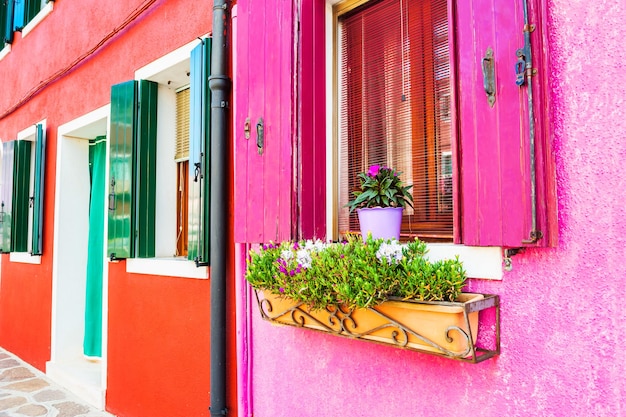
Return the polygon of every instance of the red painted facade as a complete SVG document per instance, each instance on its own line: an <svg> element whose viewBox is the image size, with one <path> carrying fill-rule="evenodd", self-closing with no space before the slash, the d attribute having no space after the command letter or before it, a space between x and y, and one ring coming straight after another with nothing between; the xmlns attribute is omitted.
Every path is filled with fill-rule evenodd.
<svg viewBox="0 0 626 417"><path fill-rule="evenodd" d="M54 3L54 9L24 38L17 32L10 51L0 62L0 73L5 74L0 101L0 138L4 141L15 139L18 132L43 119L47 121L43 254L38 265L10 262L10 255L3 253L0 283L0 345L44 371L51 356L51 334L53 287L52 278L54 246L55 189L58 127L109 103L112 85L135 77L136 70L211 31L213 3L188 0L108 2L60 0ZM210 385L209 340L210 326L209 279L194 279L132 274L125 271L126 261L109 264L108 287L108 340L106 409L120 416L208 416ZM233 416L237 414L234 350L235 343L234 316L230 316L228 325L228 407ZM228 299L228 311L234 311L234 299ZM235 290L229 278L229 295Z"/></svg>

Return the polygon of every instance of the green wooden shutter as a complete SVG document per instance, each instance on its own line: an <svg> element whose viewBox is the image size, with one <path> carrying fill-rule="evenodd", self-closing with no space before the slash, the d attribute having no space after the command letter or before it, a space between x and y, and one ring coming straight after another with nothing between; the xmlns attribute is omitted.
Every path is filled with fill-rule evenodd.
<svg viewBox="0 0 626 417"><path fill-rule="evenodd" d="M210 74L211 38L203 39L201 44L194 48L191 53L190 68L190 103L189 172L188 229L189 236L188 245L188 259L196 261L197 266L208 265L210 244L210 110L211 96L208 83L208 78Z"/></svg>
<svg viewBox="0 0 626 417"><path fill-rule="evenodd" d="M0 1L0 49L2 49L5 43L7 43L6 39L7 27L7 17L8 5L4 2Z"/></svg>
<svg viewBox="0 0 626 417"><path fill-rule="evenodd" d="M14 25L13 27L14 5L14 0L6 0L5 13L3 17L4 29L2 35L4 38L5 43L12 43L13 39Z"/></svg>
<svg viewBox="0 0 626 417"><path fill-rule="evenodd" d="M7 253L11 251L12 223L13 182L14 166L14 141L2 143L3 152L2 153L2 188L0 196L0 231L1 235L0 242L0 252Z"/></svg>
<svg viewBox="0 0 626 417"><path fill-rule="evenodd" d="M156 194L156 142L157 122L156 117L158 84L150 81L140 80L138 86L139 107L138 111L135 149L136 173L133 178L135 182L136 213L135 218L136 227L135 244L135 256L143 258L155 257L155 216Z"/></svg>
<svg viewBox="0 0 626 417"><path fill-rule="evenodd" d="M108 242L108 253L112 259L120 259L132 257L155 257L156 153L156 135L157 83L142 80L126 82L112 86L111 107L109 157L110 171L108 185L109 189Z"/></svg>
<svg viewBox="0 0 626 417"><path fill-rule="evenodd" d="M35 156L34 179L33 208L32 238L31 255L42 255L43 210L44 178L45 162L45 133L41 124L37 124L36 129Z"/></svg>
<svg viewBox="0 0 626 417"><path fill-rule="evenodd" d="M12 230L11 252L26 252L28 249L28 230L30 194L30 177L32 141L18 140L15 144L14 152L15 152L13 191Z"/></svg>
<svg viewBox="0 0 626 417"><path fill-rule="evenodd" d="M34 17L38 14L42 7L42 1L40 0L25 0L26 1L25 20L24 25L28 24Z"/></svg>
<svg viewBox="0 0 626 417"><path fill-rule="evenodd" d="M14 9L13 20L13 31L20 31L26 24L25 20L26 16L26 4L25 4L27 0L13 0L14 6L13 4ZM11 2L11 0L8 1Z"/></svg>
<svg viewBox="0 0 626 417"><path fill-rule="evenodd" d="M110 169L108 185L109 192L108 203L108 247L107 252L112 259L117 259L132 257L134 253L134 242L131 224L131 218L134 211L133 196L133 176L134 134L136 122L137 94L136 81L129 81L112 86L111 93L111 110L110 125L109 158Z"/></svg>

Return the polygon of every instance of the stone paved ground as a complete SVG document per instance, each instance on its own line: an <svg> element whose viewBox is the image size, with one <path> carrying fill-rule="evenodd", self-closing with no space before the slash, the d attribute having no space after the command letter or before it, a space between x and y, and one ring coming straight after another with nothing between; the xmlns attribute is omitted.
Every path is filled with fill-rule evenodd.
<svg viewBox="0 0 626 417"><path fill-rule="evenodd" d="M50 380L41 372L0 347L0 417L114 417L113 415L93 408Z"/></svg>

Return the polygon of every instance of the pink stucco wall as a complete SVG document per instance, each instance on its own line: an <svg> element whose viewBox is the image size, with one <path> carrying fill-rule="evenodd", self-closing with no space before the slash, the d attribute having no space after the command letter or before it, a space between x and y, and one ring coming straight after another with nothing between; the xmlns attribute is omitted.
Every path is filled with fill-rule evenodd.
<svg viewBox="0 0 626 417"><path fill-rule="evenodd" d="M502 352L499 357L474 365L299 329L272 326L260 319L255 307L250 312L252 323L251 392L246 409L257 417L346 415L358 416L626 416L626 362L622 346L626 338L624 298L626 291L626 217L624 213L626 164L626 89L624 80L626 3L621 0L598 0L592 3L566 0L548 0L552 117L556 160L559 219L559 248L530 250L515 257L513 271L506 272L502 281L471 280L469 290L500 294L502 305Z"/></svg>

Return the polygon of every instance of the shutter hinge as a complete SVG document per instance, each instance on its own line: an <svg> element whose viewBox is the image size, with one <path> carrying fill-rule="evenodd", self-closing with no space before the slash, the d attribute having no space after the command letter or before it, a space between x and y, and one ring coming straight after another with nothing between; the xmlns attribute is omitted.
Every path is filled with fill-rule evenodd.
<svg viewBox="0 0 626 417"><path fill-rule="evenodd" d="M513 269L512 260L512 256L516 255L524 250L524 248L506 248L508 249L504 249L504 256L503 260L504 264L504 268L506 271L510 271Z"/></svg>
<svg viewBox="0 0 626 417"><path fill-rule="evenodd" d="M202 261L202 257L195 257L194 261L196 265L196 267L208 266L210 265L209 262L204 262Z"/></svg>
<svg viewBox="0 0 626 417"><path fill-rule="evenodd" d="M523 244L533 244L537 242L539 240L543 238L543 233L539 230L531 230L530 233L529 239L525 240L521 240Z"/></svg>

